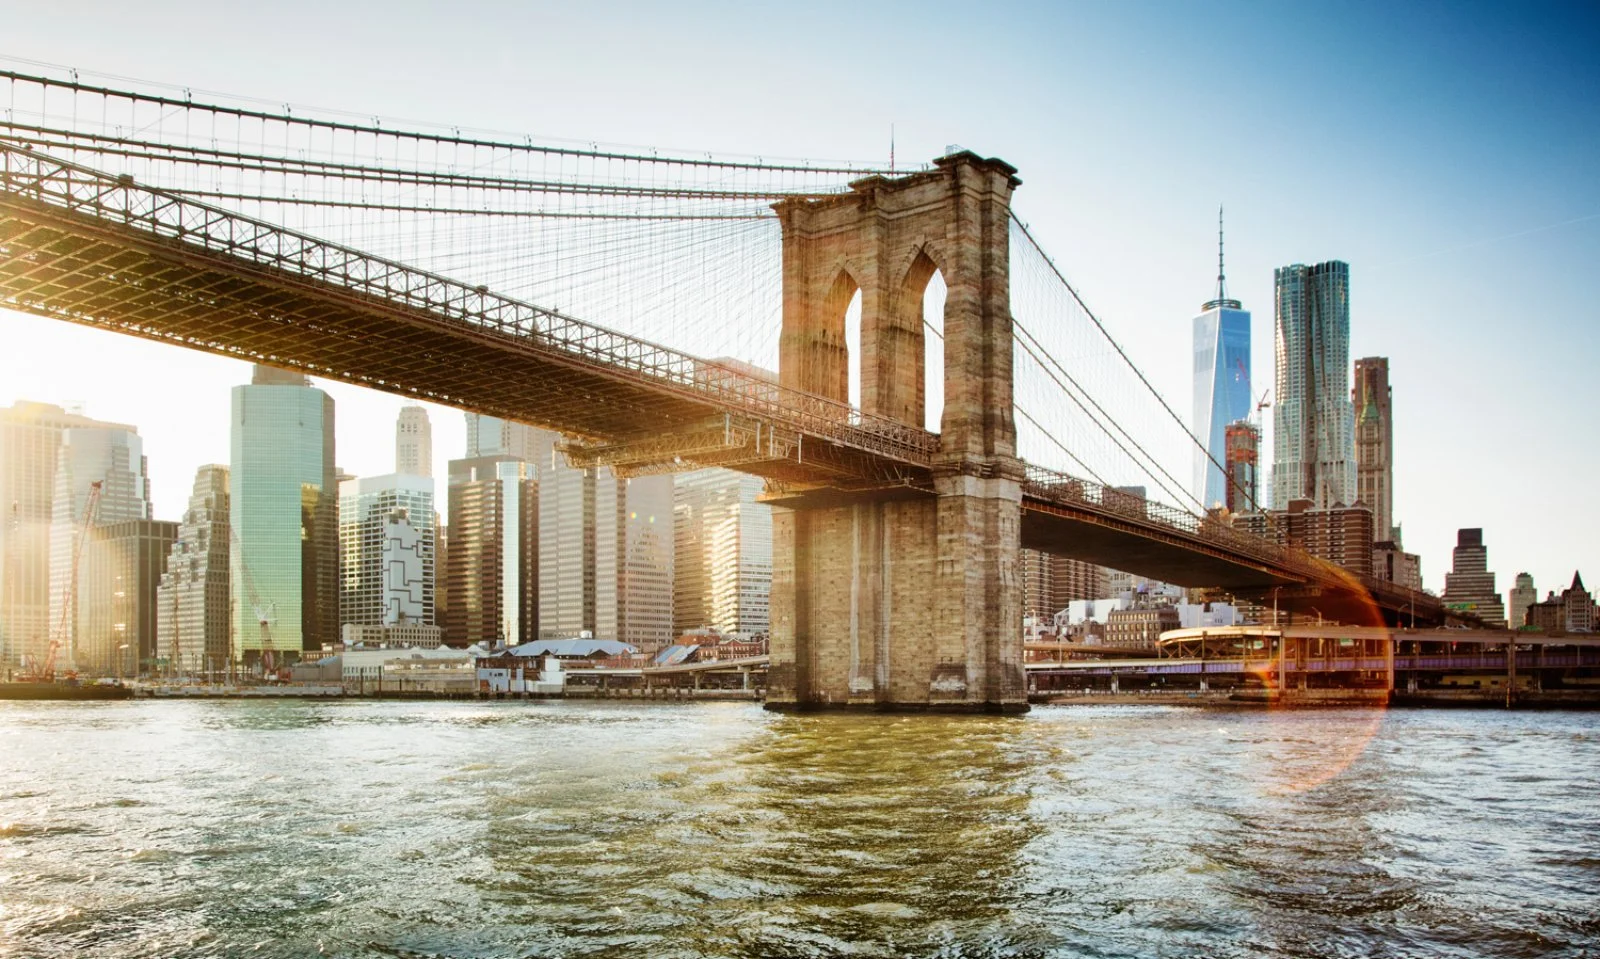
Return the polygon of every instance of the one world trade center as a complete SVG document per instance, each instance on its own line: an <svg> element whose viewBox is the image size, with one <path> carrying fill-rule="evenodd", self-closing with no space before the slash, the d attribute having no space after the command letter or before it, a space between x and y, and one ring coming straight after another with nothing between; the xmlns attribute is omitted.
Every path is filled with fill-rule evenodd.
<svg viewBox="0 0 1600 959"><path fill-rule="evenodd" d="M1226 297L1222 239L1222 213L1219 208L1219 268L1216 297L1203 305L1201 313L1194 318L1194 389L1193 430L1205 450L1195 450L1193 491L1207 509L1228 504L1225 442L1228 424L1248 419L1251 411L1251 317L1238 300Z"/></svg>

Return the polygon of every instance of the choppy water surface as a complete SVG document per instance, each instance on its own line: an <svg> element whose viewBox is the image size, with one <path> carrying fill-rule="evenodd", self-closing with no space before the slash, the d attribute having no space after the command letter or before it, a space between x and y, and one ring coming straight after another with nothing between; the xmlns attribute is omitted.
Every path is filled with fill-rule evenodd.
<svg viewBox="0 0 1600 959"><path fill-rule="evenodd" d="M1474 712L1228 712L1136 707L1048 707L1021 718L772 715L746 704L150 703L0 704L0 955L87 956L1048 956L1592 956L1600 939L1600 714Z"/></svg>

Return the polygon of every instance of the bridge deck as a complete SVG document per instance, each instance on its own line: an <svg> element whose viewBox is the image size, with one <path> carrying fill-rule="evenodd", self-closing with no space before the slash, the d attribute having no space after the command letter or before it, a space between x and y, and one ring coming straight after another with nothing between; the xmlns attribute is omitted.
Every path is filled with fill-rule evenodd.
<svg viewBox="0 0 1600 959"><path fill-rule="evenodd" d="M786 484L862 491L867 495L929 495L939 439L935 434L491 292L89 169L0 140L4 182L0 195L0 303L7 307L552 428L574 437L591 462L623 466L643 461L727 466ZM1023 544L1180 583L1244 590L1303 584L1363 599L1371 589L1326 563L1163 506L1116 500L1114 491L1048 471L1031 470L1024 491ZM1434 599L1401 596L1386 603L1411 602L1426 619Z"/></svg>
<svg viewBox="0 0 1600 959"><path fill-rule="evenodd" d="M3 144L5 188L0 194L0 301L8 307L545 426L600 443L673 435L712 445L748 471L806 483L924 470L938 439L927 433L698 358L461 283L33 153Z"/></svg>

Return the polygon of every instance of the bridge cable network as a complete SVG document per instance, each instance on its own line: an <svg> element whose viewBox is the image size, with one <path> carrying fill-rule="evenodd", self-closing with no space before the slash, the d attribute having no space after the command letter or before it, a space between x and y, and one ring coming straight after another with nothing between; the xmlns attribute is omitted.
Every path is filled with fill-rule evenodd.
<svg viewBox="0 0 1600 959"><path fill-rule="evenodd" d="M845 193L855 177L895 174L882 164L824 164L562 146L467 133L407 129L283 108L277 111L132 92L1 69L0 147L26 167L60 154L79 169L65 178L109 195L124 192L159 210L201 197L209 205L204 225L243 226L249 243L278 239L303 249L326 248L356 264L499 304L510 312L603 341L629 369L653 369L644 355L669 357L674 371L703 368L749 379L761 369L740 372L730 359L769 370L775 366L781 317L780 231L769 206L777 196L825 197ZM1189 447L1205 449L1106 325L1091 311L1019 219L1012 218L1012 313L1022 317L1013 347L1019 452L1056 491L1107 505L1107 497L1049 469L1048 459L1063 460L1104 487L1144 475L1174 502L1195 498L1163 466ZM1271 562L1327 580L1329 565L1185 512L1151 503L1123 515ZM925 459L937 436L883 420L884 437ZM830 401L771 385L753 392L792 397L836 416ZM826 421L850 430L873 418L856 411ZM353 285L373 282L364 274L345 278Z"/></svg>
<svg viewBox="0 0 1600 959"><path fill-rule="evenodd" d="M769 204L782 196L830 196L848 190L848 178L890 173L882 164L776 162L557 145L459 131L428 131L283 107L279 110L124 90L14 70L0 70L11 92L1 127L5 137L32 148L114 163L176 195L246 208L270 220L449 275L468 275L493 287L705 355L726 355L760 366L773 365L778 325L776 227ZM1204 506L1125 425L1126 412L1107 408L1112 395L1124 401L1129 393L1098 373L1099 383L1085 382L1095 355L1065 353L1034 328L1017 321L1017 350L1051 389L1029 400L1019 388L1017 407L1025 429L1102 485L1117 475L1144 474L1171 500ZM1202 446L1050 260L1020 219L1014 219L1013 260L1038 258L1139 383L1196 446ZM1075 423L1051 414L1064 395L1078 412ZM1093 435L1110 445L1103 457L1090 456ZM518 223L534 221L535 237Z"/></svg>
<svg viewBox="0 0 1600 959"><path fill-rule="evenodd" d="M1090 309L1021 219L1013 215L1013 271L1021 263L1035 262L1043 265L1052 279L1068 294L1073 312L1081 313L1099 339L1111 348L1120 365L1133 375L1141 392L1154 400L1161 416L1177 426L1181 446L1193 448L1210 465L1222 472L1228 482L1251 508L1257 508L1256 500L1213 455L1145 374L1098 316ZM1119 423L1081 386L1052 351L1018 318L1015 323L1019 343L1036 363L1052 367L1074 387L1089 397L1095 408L1138 452L1121 449L1130 460L1149 464L1144 470L1163 490L1180 501L1192 502L1203 514L1208 506L1187 486L1176 479L1161 464L1161 460L1136 439L1129 430ZM1057 381L1063 392L1072 392ZM1023 247L1022 257L1018 255L1017 246Z"/></svg>

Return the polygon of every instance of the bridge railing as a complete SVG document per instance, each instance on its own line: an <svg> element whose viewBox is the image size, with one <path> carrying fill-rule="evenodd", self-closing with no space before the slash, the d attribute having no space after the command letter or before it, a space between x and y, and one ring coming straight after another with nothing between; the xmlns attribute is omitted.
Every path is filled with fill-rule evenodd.
<svg viewBox="0 0 1600 959"><path fill-rule="evenodd" d="M1330 562L1235 528L1222 518L1202 516L1063 473L1029 465L1024 483L1024 491L1045 501L1089 507L1166 532L1179 534L1227 552L1306 577L1309 583L1347 586L1356 582L1385 607L1396 610L1408 609L1431 616L1439 610L1439 598L1395 583L1352 573Z"/></svg>
<svg viewBox="0 0 1600 959"><path fill-rule="evenodd" d="M1332 575L1349 576L1333 565L1236 529L1224 520L1208 516L1202 517L1177 508L1067 474L1031 465L1027 467L1024 491L1046 501L1085 506L1170 534L1176 534L1315 579L1324 579Z"/></svg>
<svg viewBox="0 0 1600 959"><path fill-rule="evenodd" d="M1309 583L1347 585L1355 581L1390 608L1400 609L1408 606L1430 613L1439 601L1434 597L1394 584L1351 573L1330 562L1238 529L1220 518L1195 514L1077 477L1029 465L1024 483L1024 492L1046 501L1088 507L1170 534L1176 534L1257 562L1305 577Z"/></svg>
<svg viewBox="0 0 1600 959"><path fill-rule="evenodd" d="M488 330L612 377L628 379L767 420L799 432L888 457L926 465L938 448L938 435L883 417L864 413L844 403L794 389L656 344L423 270L413 268L135 182L131 176L115 176L45 155L2 139L4 194L131 228L150 235L344 289L358 296L424 313L432 319Z"/></svg>

